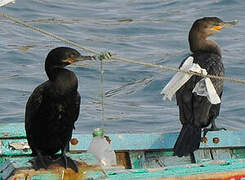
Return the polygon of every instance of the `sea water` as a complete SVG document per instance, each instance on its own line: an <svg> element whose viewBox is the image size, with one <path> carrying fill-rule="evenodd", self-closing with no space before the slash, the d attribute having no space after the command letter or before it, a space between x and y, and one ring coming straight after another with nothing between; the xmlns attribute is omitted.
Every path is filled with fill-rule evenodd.
<svg viewBox="0 0 245 180"><path fill-rule="evenodd" d="M200 1L194 0L112 0L82 0L59 1L51 0L17 0L15 4L10 4L0 9L0 12L17 18L35 26L100 52L109 51L118 56L144 62L174 67L178 67L181 61L190 53L188 45L188 32L193 22L200 17L209 16L216 16L226 21L230 21L236 19L240 21L239 25L225 29L210 38L216 41L221 48L227 77L232 77L238 79L245 79L245 24L244 17L245 1L239 0L214 0ZM105 91L104 108L104 117L105 131L113 133L120 132L168 132L179 131L181 125L178 119L178 109L175 101L163 101L160 92L175 73L170 71L165 71L154 68L124 62L112 61L104 64L104 87ZM8 123L15 122L24 122L25 105L28 98L36 86L48 79L44 71L44 61L47 54L51 49L60 46L72 46L12 22L0 16L0 122ZM76 73L79 80L79 91L82 97L81 109L79 117L76 123L76 132L85 133L91 133L93 129L101 126L100 68L98 62L85 62L81 64L74 65L68 68ZM245 128L245 100L244 91L245 85L225 81L221 110L217 122L217 126L226 128L230 130L240 130ZM78 49L84 56L92 54Z"/></svg>

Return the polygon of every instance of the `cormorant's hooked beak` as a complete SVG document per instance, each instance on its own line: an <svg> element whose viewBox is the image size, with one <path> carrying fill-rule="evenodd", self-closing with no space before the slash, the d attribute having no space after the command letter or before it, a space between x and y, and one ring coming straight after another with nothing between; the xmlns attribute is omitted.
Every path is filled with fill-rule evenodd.
<svg viewBox="0 0 245 180"><path fill-rule="evenodd" d="M67 63L72 64L78 61L92 60L96 60L96 57L94 56L83 56L81 55L77 57L74 57L63 60L63 62Z"/></svg>
<svg viewBox="0 0 245 180"><path fill-rule="evenodd" d="M224 28L229 27L230 27L239 23L239 21L237 20L236 20L229 22L223 22L218 24L220 25L213 26L213 29L217 31L219 31Z"/></svg>

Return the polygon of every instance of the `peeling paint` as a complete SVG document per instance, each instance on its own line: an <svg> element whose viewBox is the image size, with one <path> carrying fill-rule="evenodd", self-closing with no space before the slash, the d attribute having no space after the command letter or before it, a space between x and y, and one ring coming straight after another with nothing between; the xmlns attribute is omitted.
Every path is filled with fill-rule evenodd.
<svg viewBox="0 0 245 180"><path fill-rule="evenodd" d="M17 150L23 150L30 149L30 147L27 142L13 142L8 144L10 145L9 146L14 149Z"/></svg>
<svg viewBox="0 0 245 180"><path fill-rule="evenodd" d="M100 166L94 165L88 165L85 163L81 162L77 162L78 169L78 173L74 172L73 170L69 168L65 169L62 167L56 164L51 165L48 170L42 169L36 171L36 170L28 168L24 169L23 168L17 169L16 170L12 179L16 178L17 179L43 179L62 180L78 180L93 179L97 177L97 179L104 179L106 176Z"/></svg>

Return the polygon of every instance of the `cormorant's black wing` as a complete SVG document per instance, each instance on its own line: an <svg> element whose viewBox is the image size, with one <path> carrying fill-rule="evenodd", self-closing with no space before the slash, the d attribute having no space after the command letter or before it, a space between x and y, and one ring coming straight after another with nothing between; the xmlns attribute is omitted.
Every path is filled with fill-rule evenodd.
<svg viewBox="0 0 245 180"><path fill-rule="evenodd" d="M77 121L79 115L80 109L81 97L79 93L78 91L77 94L75 104L74 120L74 124L76 120ZM73 128L75 129L75 125Z"/></svg>
<svg viewBox="0 0 245 180"><path fill-rule="evenodd" d="M33 121L35 121L36 116L39 114L39 109L42 103L43 98L43 94L45 86L47 82L44 83L35 88L33 92L29 98L26 105L25 116L25 127L27 138L29 143L31 143L30 138L31 140L31 128Z"/></svg>

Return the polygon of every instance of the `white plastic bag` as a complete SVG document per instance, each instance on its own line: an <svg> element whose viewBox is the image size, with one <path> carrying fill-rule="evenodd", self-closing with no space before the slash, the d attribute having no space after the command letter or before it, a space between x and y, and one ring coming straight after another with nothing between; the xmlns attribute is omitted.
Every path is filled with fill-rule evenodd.
<svg viewBox="0 0 245 180"><path fill-rule="evenodd" d="M220 97L218 95L210 79L211 78L206 77L206 78L201 79L195 86L192 92L195 93L200 96L206 96L212 105L213 104L217 104L221 103ZM181 73L182 72L177 72L167 85L164 88L161 93L166 95L162 98L165 100L167 99L171 100L173 95L175 94L177 90L181 88L192 76L191 74ZM180 69L200 73L207 75L207 73L206 69L202 69L198 64L193 63L193 57L191 56L189 57L188 57L180 68Z"/></svg>
<svg viewBox="0 0 245 180"><path fill-rule="evenodd" d="M15 0L0 0L0 7L4 6L10 3L15 3Z"/></svg>
<svg viewBox="0 0 245 180"><path fill-rule="evenodd" d="M209 100L211 104L217 104L221 103L221 100L216 91L210 79L211 78L204 78L200 80L196 85L192 92L194 93L194 91L197 95L202 96L206 96L208 100Z"/></svg>
<svg viewBox="0 0 245 180"><path fill-rule="evenodd" d="M165 94L163 98L164 100L168 99L171 100L173 96L179 88L180 88L190 79L192 75L180 72L177 72L170 81L164 88L161 92L161 94ZM180 68L182 70L189 70L193 65L193 57L191 56L189 57L188 57Z"/></svg>

